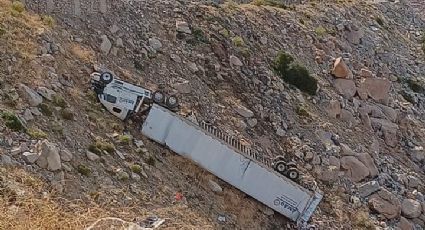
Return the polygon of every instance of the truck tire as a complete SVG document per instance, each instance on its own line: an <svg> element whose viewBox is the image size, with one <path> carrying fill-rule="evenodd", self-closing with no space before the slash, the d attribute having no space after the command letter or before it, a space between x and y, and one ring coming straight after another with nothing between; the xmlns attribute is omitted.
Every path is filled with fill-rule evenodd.
<svg viewBox="0 0 425 230"><path fill-rule="evenodd" d="M152 98L155 103L160 104L164 103L165 99L165 95L160 91L157 91L153 93Z"/></svg>
<svg viewBox="0 0 425 230"><path fill-rule="evenodd" d="M277 172L283 175L285 175L287 169L286 162L282 161L279 161L275 163L274 168Z"/></svg>
<svg viewBox="0 0 425 230"><path fill-rule="evenodd" d="M101 74L100 77L100 82L101 80L104 84L108 84L112 82L113 80L113 75L109 72L105 72Z"/></svg>
<svg viewBox="0 0 425 230"><path fill-rule="evenodd" d="M298 170L295 168L292 168L288 169L287 173L287 177L292 180L294 181L298 180L300 175Z"/></svg>
<svg viewBox="0 0 425 230"><path fill-rule="evenodd" d="M166 101L166 105L170 110L171 108L171 110L176 108L177 106L178 108L178 101L177 97L173 96L171 96L167 98Z"/></svg>

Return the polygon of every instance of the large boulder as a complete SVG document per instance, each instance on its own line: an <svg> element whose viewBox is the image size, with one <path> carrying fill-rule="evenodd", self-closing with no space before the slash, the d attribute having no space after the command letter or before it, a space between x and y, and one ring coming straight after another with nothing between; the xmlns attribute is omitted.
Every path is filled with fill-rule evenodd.
<svg viewBox="0 0 425 230"><path fill-rule="evenodd" d="M368 203L370 209L377 212L382 215L387 219L391 219L399 217L401 213L401 206L400 202L394 194L385 189L381 189L380 191L370 196Z"/></svg>
<svg viewBox="0 0 425 230"><path fill-rule="evenodd" d="M342 57L340 57L335 60L333 68L332 73L336 78L352 78L352 74L350 70L346 64L345 63Z"/></svg>
<svg viewBox="0 0 425 230"><path fill-rule="evenodd" d="M396 147L398 143L398 136L397 134L399 127L398 125L389 121L384 119L372 118L371 117L371 122L373 129L377 131L380 130L383 134L384 140L386 144L390 147Z"/></svg>
<svg viewBox="0 0 425 230"><path fill-rule="evenodd" d="M410 222L410 221L403 217L401 217L399 222L398 225L397 225L400 230L413 230L415 229L413 223Z"/></svg>
<svg viewBox="0 0 425 230"><path fill-rule="evenodd" d="M359 187L359 195L364 198L365 197L369 196L374 193L380 190L381 188L378 182L376 181L371 181L366 183L365 183L360 186Z"/></svg>
<svg viewBox="0 0 425 230"><path fill-rule="evenodd" d="M366 78L361 82L360 87L361 88L362 88L367 92L369 96L377 102L383 103L387 104L389 97L389 92L391 87L391 83L390 81L386 79L374 78Z"/></svg>
<svg viewBox="0 0 425 230"><path fill-rule="evenodd" d="M345 79L335 79L334 84L334 85L338 92L346 98L351 98L356 94L357 90L356 86L353 80Z"/></svg>
<svg viewBox="0 0 425 230"><path fill-rule="evenodd" d="M355 157L353 156L345 156L341 158L341 167L346 170L346 175L354 182L359 182L366 178L369 174L369 169L360 161Z"/></svg>
<svg viewBox="0 0 425 230"><path fill-rule="evenodd" d="M61 161L59 151L57 147L53 144L46 140L39 143L38 143L36 148L39 156L36 162L36 164L42 168L47 169L51 171L55 171L61 169Z"/></svg>
<svg viewBox="0 0 425 230"><path fill-rule="evenodd" d="M404 199L401 205L401 207L402 215L407 218L411 219L416 218L420 216L422 211L422 207L420 202L412 199Z"/></svg>

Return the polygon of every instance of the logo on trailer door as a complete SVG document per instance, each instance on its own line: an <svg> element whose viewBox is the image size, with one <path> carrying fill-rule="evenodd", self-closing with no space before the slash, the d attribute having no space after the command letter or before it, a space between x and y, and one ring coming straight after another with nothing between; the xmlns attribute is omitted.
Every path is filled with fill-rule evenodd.
<svg viewBox="0 0 425 230"><path fill-rule="evenodd" d="M299 212L298 207L297 208L298 204L295 201L284 195L277 197L274 201L274 205L276 206L280 206L287 210L293 212L291 213L298 212Z"/></svg>

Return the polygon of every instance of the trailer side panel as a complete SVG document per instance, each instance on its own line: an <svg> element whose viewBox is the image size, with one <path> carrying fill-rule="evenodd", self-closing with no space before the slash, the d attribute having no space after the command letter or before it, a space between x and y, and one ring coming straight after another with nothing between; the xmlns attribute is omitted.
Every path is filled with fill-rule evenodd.
<svg viewBox="0 0 425 230"><path fill-rule="evenodd" d="M289 180L268 169L249 158L236 152L235 150L214 137L209 135L198 127L175 114L161 107L154 105L143 125L142 133L152 140L165 145L178 154L190 159L208 171L276 211L284 215L294 221L298 221L311 203L314 194Z"/></svg>

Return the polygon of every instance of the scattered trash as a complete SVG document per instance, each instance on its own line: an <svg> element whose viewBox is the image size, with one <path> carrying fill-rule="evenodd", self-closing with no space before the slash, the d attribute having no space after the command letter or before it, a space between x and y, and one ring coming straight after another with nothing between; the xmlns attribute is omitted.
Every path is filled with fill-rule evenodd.
<svg viewBox="0 0 425 230"><path fill-rule="evenodd" d="M226 221L226 216L221 214L218 216L218 221L221 223L225 223Z"/></svg>
<svg viewBox="0 0 425 230"><path fill-rule="evenodd" d="M165 222L165 220L157 217L158 216L150 216L143 221L139 223L138 224L142 227L146 228L150 228L154 229L157 228Z"/></svg>
<svg viewBox="0 0 425 230"><path fill-rule="evenodd" d="M175 197L176 201L181 201L184 197L182 193L178 192L175 194Z"/></svg>

